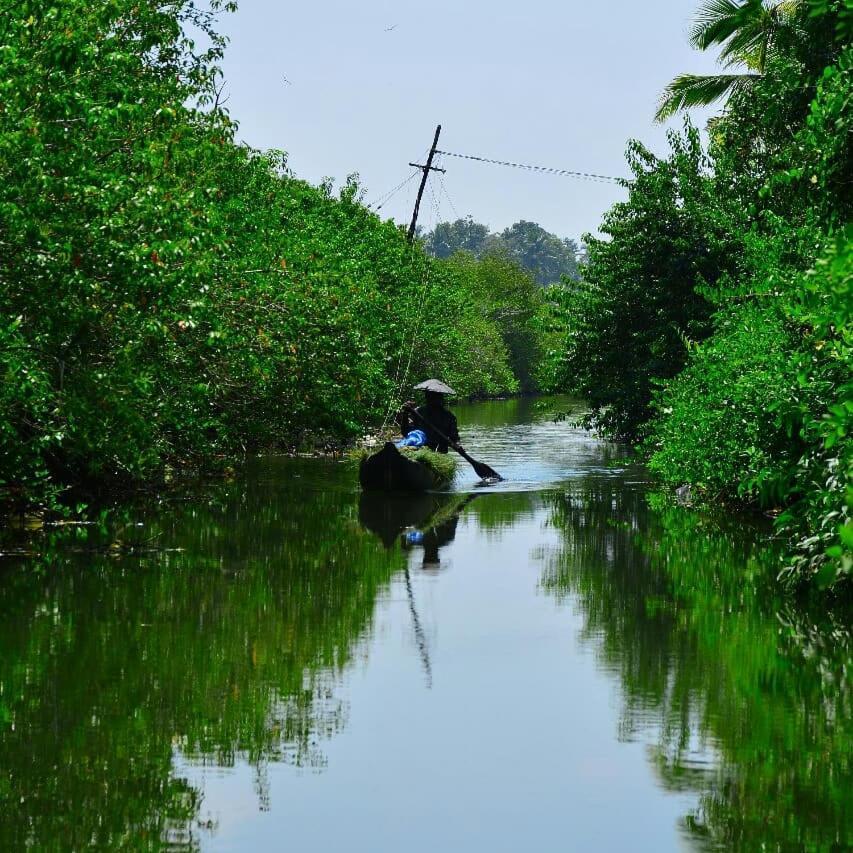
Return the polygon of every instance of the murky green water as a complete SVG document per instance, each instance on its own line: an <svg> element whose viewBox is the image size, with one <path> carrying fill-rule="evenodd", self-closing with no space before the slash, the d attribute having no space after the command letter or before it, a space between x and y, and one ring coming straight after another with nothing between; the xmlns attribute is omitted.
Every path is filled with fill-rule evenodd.
<svg viewBox="0 0 853 853"><path fill-rule="evenodd" d="M352 470L335 461L260 459L231 483L130 515L125 526L106 535L93 528L48 532L32 546L41 556L0 559L0 850L170 848L318 851L654 851L707 849L835 851L853 848L853 726L851 722L851 635L848 617L778 601L759 584L774 558L763 532L719 524L675 507L649 507L645 472L626 461L625 451L552 419L557 403L507 402L461 407L458 414L468 448L508 477L494 490L475 490L473 473L460 476L455 493L392 501L358 495Z"/></svg>

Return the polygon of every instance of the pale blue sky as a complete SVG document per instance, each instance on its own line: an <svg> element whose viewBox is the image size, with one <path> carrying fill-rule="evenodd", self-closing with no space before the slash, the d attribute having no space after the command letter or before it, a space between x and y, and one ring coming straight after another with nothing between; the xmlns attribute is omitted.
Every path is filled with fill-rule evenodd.
<svg viewBox="0 0 853 853"><path fill-rule="evenodd" d="M658 93L677 72L711 72L715 57L691 50L685 36L697 0L662 0L593 2L434 0L430 3L326 0L307 3L243 0L239 12L222 20L231 41L224 64L231 113L240 125L240 137L255 147L285 149L294 173L314 183L329 175L341 183L350 172L359 172L370 202L392 188L413 171L406 164L423 156L438 122L443 125L440 148L498 159L613 175L625 175L625 141L635 136L657 151L665 151L665 128L652 122ZM497 230L519 219L534 220L562 236L575 237L598 226L602 213L625 192L618 186L545 175L445 158L447 197L436 188L441 220L469 214ZM408 222L416 180L382 209L381 214ZM420 221L428 228L437 214L428 192ZM693 118L704 125L706 112Z"/></svg>

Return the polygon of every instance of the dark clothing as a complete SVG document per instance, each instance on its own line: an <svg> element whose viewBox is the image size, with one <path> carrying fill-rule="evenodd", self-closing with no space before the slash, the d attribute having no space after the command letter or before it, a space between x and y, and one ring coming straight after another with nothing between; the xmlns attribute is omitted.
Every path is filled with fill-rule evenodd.
<svg viewBox="0 0 853 853"><path fill-rule="evenodd" d="M457 443L460 441L456 417L447 408L425 405L417 407L416 412L421 415L452 441ZM429 426L411 413L404 409L400 421L401 433L404 437L411 429L422 429L426 434L427 438L426 447L441 453L448 453L448 443Z"/></svg>

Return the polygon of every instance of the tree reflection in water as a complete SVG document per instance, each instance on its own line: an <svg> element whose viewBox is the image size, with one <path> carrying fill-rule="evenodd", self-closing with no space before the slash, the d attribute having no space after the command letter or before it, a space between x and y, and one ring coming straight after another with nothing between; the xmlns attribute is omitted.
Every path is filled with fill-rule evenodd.
<svg viewBox="0 0 853 853"><path fill-rule="evenodd" d="M341 487L348 479L331 466L290 461L284 470L256 473L204 501L129 514L124 528L105 537L87 528L40 543L41 558L6 567L0 585L0 850L197 846L207 830L198 823L201 794L176 768L188 763L221 767L250 763L261 809L268 805L267 766L285 761L313 771L324 768L323 742L345 726L348 709L338 690L342 672L365 653L378 601L409 564L435 570L452 546L461 512L486 540L512 535L519 518L545 512L562 537L557 551L543 551L542 590L581 608L584 642L595 648L601 667L618 678L623 703L619 737L653 740L652 758L663 786L696 793L699 804L684 822L698 844L744 850L841 850L851 847L851 642L849 615L778 601L763 580L774 572L774 556L764 539L668 505L649 506L642 487L605 472L575 480L567 493L423 496L407 501L372 500ZM430 659L412 591L408 601L426 669Z"/></svg>
<svg viewBox="0 0 853 853"><path fill-rule="evenodd" d="M200 793L172 772L177 752L191 763L229 767L242 760L254 765L263 808L265 764L282 761L318 770L325 763L320 744L345 725L347 707L334 695L339 673L357 656L371 625L377 595L403 563L399 550L388 551L359 525L353 495L331 491L298 495L279 484L260 480L244 491L226 491L221 499L138 517L144 526L131 535L169 547L161 553L127 554L123 545L80 554L42 544L41 573L31 563L7 569L0 585L0 849L159 846L163 841L191 847L198 842Z"/></svg>
<svg viewBox="0 0 853 853"><path fill-rule="evenodd" d="M619 676L623 706L619 735L627 740L653 735L652 759L665 787L700 793L699 807L684 819L689 832L703 845L738 850L845 850L853 846L853 735L850 674L851 648L850 614L778 600L770 583L778 559L767 539L743 530L743 519L725 525L703 515L659 502L651 509L643 493L603 481L553 499L553 520L564 532L564 546L549 562L541 583L549 593L578 601L584 617L584 640L596 649L601 666Z"/></svg>

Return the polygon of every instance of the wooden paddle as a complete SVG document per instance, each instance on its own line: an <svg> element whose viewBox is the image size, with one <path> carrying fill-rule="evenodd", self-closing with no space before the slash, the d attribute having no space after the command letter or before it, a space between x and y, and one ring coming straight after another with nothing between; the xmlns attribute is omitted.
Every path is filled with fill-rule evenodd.
<svg viewBox="0 0 853 853"><path fill-rule="evenodd" d="M472 457L457 443L453 441L413 407L409 405L404 405L404 409L408 411L424 425L447 443L450 447L467 461L473 468L478 476L485 480L487 479L501 481L504 479L499 473L485 463L477 461Z"/></svg>

